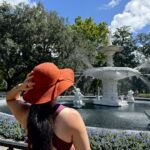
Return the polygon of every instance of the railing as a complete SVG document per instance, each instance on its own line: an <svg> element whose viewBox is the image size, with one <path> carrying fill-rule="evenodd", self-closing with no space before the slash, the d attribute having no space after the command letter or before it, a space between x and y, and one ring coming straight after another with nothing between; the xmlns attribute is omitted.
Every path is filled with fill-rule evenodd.
<svg viewBox="0 0 150 150"><path fill-rule="evenodd" d="M6 97L6 92L0 92L0 100L4 100Z"/></svg>
<svg viewBox="0 0 150 150"><path fill-rule="evenodd" d="M3 146L9 148L6 150L14 150L14 148L22 150L27 150L27 143L14 141L6 139L0 139L0 146Z"/></svg>

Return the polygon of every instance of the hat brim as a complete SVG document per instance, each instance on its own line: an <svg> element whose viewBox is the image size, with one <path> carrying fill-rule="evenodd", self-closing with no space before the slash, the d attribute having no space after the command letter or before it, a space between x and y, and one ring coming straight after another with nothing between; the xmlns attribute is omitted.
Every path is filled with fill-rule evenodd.
<svg viewBox="0 0 150 150"><path fill-rule="evenodd" d="M66 90L70 87L74 85L74 74L72 70L70 69L60 69L61 78L63 78L63 80L58 81L56 84L47 89L41 88L42 89L37 89L33 88L33 89L24 94L23 95L23 99L27 102L33 104L41 104L46 103L50 101L54 100Z"/></svg>

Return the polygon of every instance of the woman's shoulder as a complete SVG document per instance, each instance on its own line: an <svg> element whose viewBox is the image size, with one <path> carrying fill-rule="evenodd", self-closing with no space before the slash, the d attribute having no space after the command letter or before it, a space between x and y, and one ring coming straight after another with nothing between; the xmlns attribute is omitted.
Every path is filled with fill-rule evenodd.
<svg viewBox="0 0 150 150"><path fill-rule="evenodd" d="M70 117L68 118L72 117L70 118L74 117L72 118L76 117L80 117L80 114L76 109L68 107L64 107L66 108L62 110L61 115L61 116L65 118L66 117Z"/></svg>
<svg viewBox="0 0 150 150"><path fill-rule="evenodd" d="M70 128L76 128L78 125L78 128L80 124L83 124L83 120L80 114L77 110L73 109L74 108L64 107L66 108L62 110L58 116L57 119Z"/></svg>

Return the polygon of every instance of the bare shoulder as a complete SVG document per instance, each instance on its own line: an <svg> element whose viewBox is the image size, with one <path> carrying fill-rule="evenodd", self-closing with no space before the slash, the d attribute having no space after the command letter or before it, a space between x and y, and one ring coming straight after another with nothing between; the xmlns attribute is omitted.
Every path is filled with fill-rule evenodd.
<svg viewBox="0 0 150 150"><path fill-rule="evenodd" d="M81 126L81 129L84 125L83 119L82 118L79 112L76 110L72 108L68 108L68 107L64 109L63 109L60 114L59 116L64 123L70 128L75 129L80 129Z"/></svg>
<svg viewBox="0 0 150 150"><path fill-rule="evenodd" d="M81 117L80 113L76 110L72 108L66 107L66 108L62 110L60 115L62 116L60 117L66 118L66 117L70 119L74 119L81 118Z"/></svg>

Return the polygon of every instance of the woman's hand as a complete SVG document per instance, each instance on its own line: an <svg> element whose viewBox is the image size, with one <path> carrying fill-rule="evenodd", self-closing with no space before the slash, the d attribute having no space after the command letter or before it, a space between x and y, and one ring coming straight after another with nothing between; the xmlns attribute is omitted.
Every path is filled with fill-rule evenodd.
<svg viewBox="0 0 150 150"><path fill-rule="evenodd" d="M21 92L25 92L25 93L32 89L33 89L34 85L34 83L32 79L33 79L33 72L29 72L31 73L27 74L27 76L25 80L23 81L24 82L19 84L13 88L7 93L6 98L7 101L12 100L17 100L19 97Z"/></svg>
<svg viewBox="0 0 150 150"><path fill-rule="evenodd" d="M28 73L26 78L22 84L21 82L18 86L18 90L22 91L20 92L25 92L25 93L32 89L33 89L34 85L34 83L32 79L33 79L33 72L29 72L31 73Z"/></svg>

